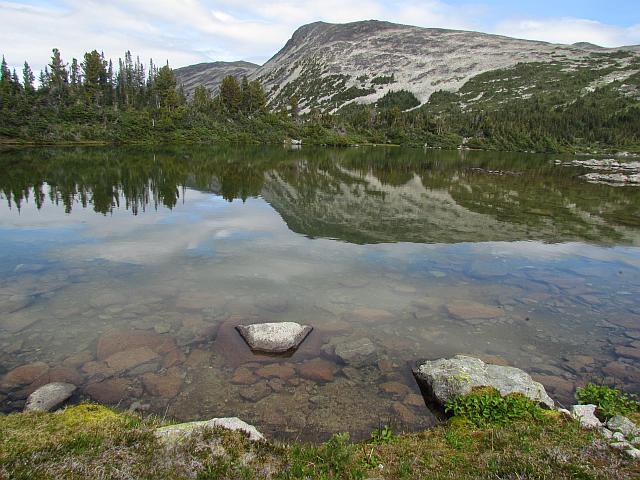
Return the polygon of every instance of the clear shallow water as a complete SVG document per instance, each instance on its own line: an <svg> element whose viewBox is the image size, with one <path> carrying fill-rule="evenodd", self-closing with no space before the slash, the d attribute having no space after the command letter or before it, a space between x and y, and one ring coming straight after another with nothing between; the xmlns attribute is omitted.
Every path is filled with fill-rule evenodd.
<svg viewBox="0 0 640 480"><path fill-rule="evenodd" d="M33 149L0 153L0 407L6 411L20 409L28 393L46 381L67 380L81 386L79 396L125 407L133 406L184 420L237 415L276 437L318 439L346 429L359 438L383 423L412 430L433 424L434 418L421 403L409 369L416 361L463 353L524 368L545 385L553 398L568 404L576 387L589 380L606 380L636 391L640 390L640 190L590 184L579 178L580 168L554 166L554 157L513 154L372 149L287 151L279 148L223 149L197 147L168 149ZM296 353L287 358L252 355L234 329L235 324L287 320L313 325L315 329ZM336 358L333 346L366 338L377 352L361 362Z"/></svg>

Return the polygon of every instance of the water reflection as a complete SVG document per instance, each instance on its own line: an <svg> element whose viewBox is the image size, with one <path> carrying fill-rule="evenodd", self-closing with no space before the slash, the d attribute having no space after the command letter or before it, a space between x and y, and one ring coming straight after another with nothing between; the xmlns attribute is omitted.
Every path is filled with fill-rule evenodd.
<svg viewBox="0 0 640 480"><path fill-rule="evenodd" d="M640 349L640 254L638 243L640 195L634 190L584 183L579 167L557 167L547 157L504 154L406 151L393 149L315 150L184 148L148 149L33 149L0 154L0 191L5 202L0 211L0 404L5 411L20 408L27 394L43 381L64 380L80 385L80 396L186 419L238 415L272 434L287 437L323 438L340 429L362 437L383 422L414 430L435 421L421 402L407 366L416 360L465 353L525 368L545 384L555 399L569 403L575 387L589 379L607 379L637 390L640 380L636 354ZM286 359L254 356L234 331L235 324L267 320L288 320L312 324L316 328L297 353ZM336 345L371 343L375 353L343 359Z"/></svg>
<svg viewBox="0 0 640 480"><path fill-rule="evenodd" d="M445 243L489 241L536 240L555 242L579 240L592 242L637 244L640 221L640 200L636 189L612 189L605 185L592 185L579 178L580 168L559 168L543 155L469 152L426 152L391 149L290 151L277 149L168 149L154 152L138 149L85 150L77 149L43 151L25 150L0 155L0 190L10 208L19 209L30 198L39 209L48 200L70 213L74 208L91 206L96 212L106 214L122 207L136 214L149 208L175 208L187 187L213 192L230 201L261 196L277 210L292 230L309 236L338 239L356 243L398 242Z"/></svg>

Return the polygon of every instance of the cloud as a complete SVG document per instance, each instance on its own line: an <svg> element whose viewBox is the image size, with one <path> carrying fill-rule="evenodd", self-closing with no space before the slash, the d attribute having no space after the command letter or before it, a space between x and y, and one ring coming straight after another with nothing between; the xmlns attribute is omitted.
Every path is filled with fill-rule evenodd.
<svg viewBox="0 0 640 480"><path fill-rule="evenodd" d="M588 42L607 47L615 47L640 43L640 24L629 27L621 27L605 24L597 21L577 18L551 19L516 19L508 20L498 23L495 28L496 33L514 37L535 40L542 40L554 43L572 44L579 42Z"/></svg>
<svg viewBox="0 0 640 480"><path fill-rule="evenodd" d="M345 22L374 18L406 23L455 28L470 28L474 25L466 19L470 17L438 0L393 2L378 0L359 0L348 2L341 0L311 1L269 0L265 1L247 0L241 3L228 0L138 0L134 2L121 0L102 2L94 0L57 0L35 6L15 1L0 1L0 10L3 20L0 43L10 65L19 67L25 59L38 71L49 62L52 47L59 48L68 62L72 57L81 58L84 52L96 48L115 60L127 50L139 55L146 62L149 57L160 63L168 59L173 66L182 66L203 61L243 59L264 62L281 48L298 26L314 21Z"/></svg>
<svg viewBox="0 0 640 480"><path fill-rule="evenodd" d="M146 63L150 57L159 64L167 60L175 67L206 61L242 59L262 63L278 51L299 26L315 21L346 22L368 19L377 19L422 26L486 31L525 38L567 43L587 41L607 46L640 43L640 25L624 28L578 18L542 19L501 19L487 23L488 9L481 4L453 5L444 0L327 0L320 2L313 0L174 0L112 0L108 2L93 0L10 0L0 0L0 14L3 21L0 33L0 46L10 65L19 68L26 59L36 71L48 64L53 46L59 48L67 61L95 48L104 51L106 56L115 60L129 49Z"/></svg>

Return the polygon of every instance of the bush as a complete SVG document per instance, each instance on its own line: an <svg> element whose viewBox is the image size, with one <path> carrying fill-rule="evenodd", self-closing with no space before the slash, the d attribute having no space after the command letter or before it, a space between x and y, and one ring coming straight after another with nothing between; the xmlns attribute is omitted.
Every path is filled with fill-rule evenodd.
<svg viewBox="0 0 640 480"><path fill-rule="evenodd" d="M601 416L607 419L616 415L626 415L640 412L640 402L637 401L635 395L630 395L613 388L603 385L597 385L590 383L583 388L578 388L576 392L576 398L580 404L592 404L597 406L598 412Z"/></svg>
<svg viewBox="0 0 640 480"><path fill-rule="evenodd" d="M524 395L515 393L503 397L496 389L489 387L474 390L471 394L457 397L446 404L445 412L452 413L457 417L464 417L479 427L484 427L494 425L503 425L516 420L531 419L540 420L542 416L542 409L533 401Z"/></svg>

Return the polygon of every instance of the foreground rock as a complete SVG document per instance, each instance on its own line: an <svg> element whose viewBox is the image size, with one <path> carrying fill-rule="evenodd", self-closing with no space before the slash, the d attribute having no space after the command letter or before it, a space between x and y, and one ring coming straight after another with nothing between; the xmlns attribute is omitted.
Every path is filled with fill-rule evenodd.
<svg viewBox="0 0 640 480"><path fill-rule="evenodd" d="M206 421L198 421L162 427L155 430L156 437L166 445L173 445L196 432L205 428L222 428L235 431L241 431L246 433L251 441L257 441L264 440L264 436L253 426L243 421L236 417L230 417L226 418L216 418Z"/></svg>
<svg viewBox="0 0 640 480"><path fill-rule="evenodd" d="M283 322L279 323L269 323L246 325L239 325L236 328L252 350L270 353L283 353L297 348L300 344L313 329L309 326L304 326L294 322Z"/></svg>
<svg viewBox="0 0 640 480"><path fill-rule="evenodd" d="M450 359L442 359L424 362L412 371L427 401L434 402L442 406L457 396L470 394L473 388L487 386L496 388L503 396L513 393L520 393L539 403L553 409L554 403L540 383L534 381L529 374L517 368L512 367L487 364L476 358L462 355L458 355Z"/></svg>
<svg viewBox="0 0 640 480"><path fill-rule="evenodd" d="M640 428L636 424L626 417L618 415L609 419L607 423L607 427L614 432L620 432L626 438L630 440L640 436Z"/></svg>
<svg viewBox="0 0 640 480"><path fill-rule="evenodd" d="M573 417L577 419L582 427L587 429L598 428L602 426L602 424L595 414L597 407L591 403L587 405L574 405L571 409L571 413Z"/></svg>
<svg viewBox="0 0 640 480"><path fill-rule="evenodd" d="M27 412L48 412L54 409L60 405L70 397L76 389L76 386L69 383L57 382L44 385L36 390L28 397L24 411Z"/></svg>

